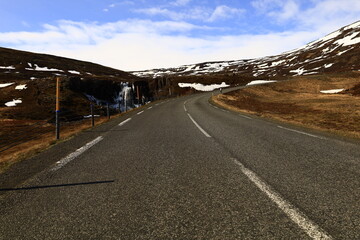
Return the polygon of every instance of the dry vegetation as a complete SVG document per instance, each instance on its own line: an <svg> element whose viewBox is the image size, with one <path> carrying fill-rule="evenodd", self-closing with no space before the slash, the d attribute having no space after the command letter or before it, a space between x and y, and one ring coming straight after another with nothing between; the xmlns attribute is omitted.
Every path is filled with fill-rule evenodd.
<svg viewBox="0 0 360 240"><path fill-rule="evenodd" d="M320 130L324 130L350 137L360 138L360 74L356 73L352 73L347 76L316 76L302 77L292 80L263 85L259 85L213 97L213 101L222 106L233 110L257 115L263 117L271 118ZM322 90L330 90L332 89L347 89L344 92L336 94L326 94L319 92Z"/></svg>
<svg viewBox="0 0 360 240"><path fill-rule="evenodd" d="M7 136L16 134L18 132L22 133L26 138L15 146L5 151L0 153L0 172L5 171L8 167L17 162L29 158L55 144L55 128L53 124L45 124L39 128L36 128L36 131L25 131L30 128L34 121L5 119L6 120L0 120L1 128L0 135L1 139L6 139ZM84 130L91 128L91 119L70 123L68 123L61 127L61 137L60 142L69 138ZM96 125L98 125L108 121L108 117L102 117L95 120Z"/></svg>

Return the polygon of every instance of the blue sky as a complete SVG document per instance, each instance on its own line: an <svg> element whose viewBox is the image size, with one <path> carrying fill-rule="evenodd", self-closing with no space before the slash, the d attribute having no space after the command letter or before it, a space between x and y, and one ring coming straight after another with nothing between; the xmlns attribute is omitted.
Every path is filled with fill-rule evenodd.
<svg viewBox="0 0 360 240"><path fill-rule="evenodd" d="M276 54L296 48L321 37L347 24L360 20L360 0L251 0L247 1L233 0L172 0L168 1L158 0L149 1L141 0L16 0L0 0L0 46L18 49L52 54L90 61L123 70L138 70L163 67L175 67L180 65L207 61L230 60L259 57Z"/></svg>

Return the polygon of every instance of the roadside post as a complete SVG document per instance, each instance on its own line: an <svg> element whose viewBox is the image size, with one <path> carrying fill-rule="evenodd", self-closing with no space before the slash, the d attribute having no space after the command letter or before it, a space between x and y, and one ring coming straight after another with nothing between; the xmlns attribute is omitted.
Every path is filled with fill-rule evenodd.
<svg viewBox="0 0 360 240"><path fill-rule="evenodd" d="M60 120L59 116L60 112L60 79L58 76L56 79L56 109L55 116L56 134L56 140L59 140L60 138Z"/></svg>
<svg viewBox="0 0 360 240"><path fill-rule="evenodd" d="M109 103L107 103L107 118L110 119L110 112L109 107Z"/></svg>
<svg viewBox="0 0 360 240"><path fill-rule="evenodd" d="M141 104L140 101L140 95L139 86L137 86L137 96L138 104L140 105Z"/></svg>
<svg viewBox="0 0 360 240"><path fill-rule="evenodd" d="M91 112L92 126L93 128L95 124L94 123L94 115L93 104L92 103L90 104Z"/></svg>

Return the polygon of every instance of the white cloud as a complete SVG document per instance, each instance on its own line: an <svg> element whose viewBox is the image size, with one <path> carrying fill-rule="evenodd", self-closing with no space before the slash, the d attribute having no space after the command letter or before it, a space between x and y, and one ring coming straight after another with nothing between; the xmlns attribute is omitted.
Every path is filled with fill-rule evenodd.
<svg viewBox="0 0 360 240"><path fill-rule="evenodd" d="M177 0L173 2L172 1L171 5L178 6L184 6L191 2L191 0Z"/></svg>
<svg viewBox="0 0 360 240"><path fill-rule="evenodd" d="M260 12L260 13L265 14L272 17L277 21L282 23L283 22L298 16L300 8L300 4L299 0L255 0L251 2L252 6Z"/></svg>
<svg viewBox="0 0 360 240"><path fill-rule="evenodd" d="M282 0L253 0L251 3L252 6L257 10L262 13L265 13L272 9L276 8L284 4L284 1Z"/></svg>
<svg viewBox="0 0 360 240"><path fill-rule="evenodd" d="M298 29L308 29L323 34L341 27L352 22L359 20L360 12L360 0L348 0L344 1L334 0L313 0L309 1L297 0L253 0L251 3L254 8L260 13L270 17L280 24L290 23Z"/></svg>
<svg viewBox="0 0 360 240"><path fill-rule="evenodd" d="M314 39L312 32L295 32L275 33L260 35L241 35L193 37L187 36L188 31L202 27L183 22L176 22L170 21L156 22L140 20L131 20L104 24L65 21L61 21L56 25L44 25L43 31L37 32L22 32L0 33L0 44L5 43L19 49L63 56L83 60L90 61L123 70L137 70L164 67L172 67L185 64L209 61L228 60L261 57L267 55L274 55L300 46Z"/></svg>
<svg viewBox="0 0 360 240"><path fill-rule="evenodd" d="M207 8L203 7L195 7L182 11L176 11L170 10L166 8L156 7L151 8L137 9L133 11L141 13L152 16L156 16L158 15L166 17L176 21L185 20L200 20L206 22L213 22L219 20L232 18L241 16L245 11L244 9L233 8L223 5L218 6L214 9Z"/></svg>
<svg viewBox="0 0 360 240"><path fill-rule="evenodd" d="M212 22L218 20L230 18L234 18L233 17L242 15L246 11L243 9L231 8L227 6L223 5L219 6L217 6L213 13L211 15L208 19L208 21Z"/></svg>
<svg viewBox="0 0 360 240"><path fill-rule="evenodd" d="M306 27L318 28L322 28L327 29L324 31L328 31L332 29L341 27L352 22L359 20L360 12L360 1L356 0L348 0L344 1L332 0L325 0L321 1L317 0L314 0L314 6L301 11L298 15L296 20L302 25Z"/></svg>

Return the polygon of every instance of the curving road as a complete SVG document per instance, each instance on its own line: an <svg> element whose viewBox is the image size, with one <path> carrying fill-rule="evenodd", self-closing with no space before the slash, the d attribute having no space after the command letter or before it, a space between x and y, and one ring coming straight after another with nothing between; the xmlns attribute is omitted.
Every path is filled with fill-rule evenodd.
<svg viewBox="0 0 360 240"><path fill-rule="evenodd" d="M230 112L212 105L208 101L210 94L200 94L150 105L80 135L16 166L7 173L0 176L1 184L0 239L360 239L360 144L342 140L332 136L284 125L250 116Z"/></svg>

